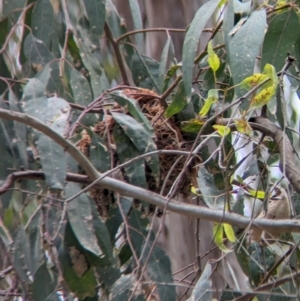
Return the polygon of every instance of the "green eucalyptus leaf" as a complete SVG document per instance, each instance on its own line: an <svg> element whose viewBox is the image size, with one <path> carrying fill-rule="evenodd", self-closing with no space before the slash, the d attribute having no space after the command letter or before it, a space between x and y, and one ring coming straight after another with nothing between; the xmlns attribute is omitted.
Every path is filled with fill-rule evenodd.
<svg viewBox="0 0 300 301"><path fill-rule="evenodd" d="M32 297L34 301L48 300L47 298L55 291L57 284L58 278L49 268L46 263L43 263L36 272L34 276L34 281L32 285Z"/></svg>
<svg viewBox="0 0 300 301"><path fill-rule="evenodd" d="M62 97L68 97L68 93L65 89L62 82L60 75L60 68L59 64L56 60L48 62L39 73L35 74L35 78L38 78L42 80L46 85L46 89L48 94L54 94L58 95Z"/></svg>
<svg viewBox="0 0 300 301"><path fill-rule="evenodd" d="M85 77L77 70L75 68L71 68L70 73L70 84L75 102L83 106L87 106L88 104L92 102L93 98L92 92L89 83Z"/></svg>
<svg viewBox="0 0 300 301"><path fill-rule="evenodd" d="M133 301L144 301L146 300L142 292L142 289L139 284L138 288L136 290L136 284L137 286L138 282L136 278L133 274L129 275L122 275L114 284L111 289L110 301L120 301L129 300L129 298ZM135 293L133 294L132 295L134 289Z"/></svg>
<svg viewBox="0 0 300 301"><path fill-rule="evenodd" d="M96 36L100 38L103 32L105 20L106 11L105 6L105 0L92 0L94 1L87 0L83 0L87 14L87 17L89 21L91 34Z"/></svg>
<svg viewBox="0 0 300 301"><path fill-rule="evenodd" d="M142 215L142 213L133 208L132 208L130 212L130 214L128 218L128 223L130 227L130 235L134 248L134 250L138 257L140 257L143 248L143 244L147 237L148 233L149 221L146 217ZM152 232L150 235L150 241L154 241L154 235Z"/></svg>
<svg viewBox="0 0 300 301"><path fill-rule="evenodd" d="M143 25L141 13L140 11L139 2L135 0L129 0L129 4L133 21L134 28L135 30L139 30L143 29ZM143 34L144 33L139 33L141 34L136 34L134 37L139 51L142 51L144 47Z"/></svg>
<svg viewBox="0 0 300 301"><path fill-rule="evenodd" d="M70 224L73 230L76 237L83 248L95 255L101 257L105 256L105 254L101 248L96 242L98 241L94 224L93 219L92 210L89 198L85 193L83 193L68 204L67 209ZM77 184L69 182L65 188L65 192L66 198L70 198L81 190Z"/></svg>
<svg viewBox="0 0 300 301"><path fill-rule="evenodd" d="M101 282L107 289L111 289L111 288L116 281L120 278L121 274L121 272L119 268L115 266L110 265L108 266L101 267L99 268L97 267L96 269L99 282Z"/></svg>
<svg viewBox="0 0 300 301"><path fill-rule="evenodd" d="M47 107L47 98L45 92L46 86L38 79L33 78L28 80L28 82L24 88L23 95L22 99L21 100L22 107L25 113L31 116L41 120L46 123L46 116L48 108Z"/></svg>
<svg viewBox="0 0 300 301"><path fill-rule="evenodd" d="M265 10L259 10L253 12L247 20L242 26L229 41L230 67L234 84L235 85L239 84L242 80L253 74L253 71L256 58L259 53L264 36L264 29L266 26L266 14ZM238 96L241 96L244 92L241 87L236 87L235 91Z"/></svg>
<svg viewBox="0 0 300 301"><path fill-rule="evenodd" d="M109 233L111 241L113 242L119 228L124 221L119 207L115 204L112 204L109 209L107 218L105 223ZM122 213L123 213L126 217L130 209L133 199L128 197L120 197L120 201Z"/></svg>
<svg viewBox="0 0 300 301"><path fill-rule="evenodd" d="M194 18L187 32L184 40L183 49L182 67L183 79L184 90L187 98L191 97L192 86L193 70L195 57L195 53L197 48L200 36L206 24L209 20L219 4L219 0L210 0L202 5L198 10L194 17Z"/></svg>
<svg viewBox="0 0 300 301"><path fill-rule="evenodd" d="M40 40L35 37L31 34L28 34L24 40L23 51L27 60L31 65L34 69L38 71L42 69L42 67L51 61L54 60L55 57L51 54L50 50L46 47L42 40Z"/></svg>
<svg viewBox="0 0 300 301"><path fill-rule="evenodd" d="M144 127L147 131L150 136L154 138L154 132L153 128L148 120L142 112L141 109L136 100L130 97L119 91L115 91L109 94L112 95L114 100L120 105L126 108L127 108L128 112L140 123L143 124Z"/></svg>
<svg viewBox="0 0 300 301"><path fill-rule="evenodd" d="M106 21L109 28L112 33L114 38L117 38L126 33L127 31L126 27L115 6L111 0L106 0ZM121 49L128 66L130 66L131 60L134 53L134 50L132 46L128 44L124 44L124 45ZM121 41L131 43L131 41L128 37Z"/></svg>
<svg viewBox="0 0 300 301"><path fill-rule="evenodd" d="M85 107L89 105L92 102L93 98L93 94L90 85L88 81L79 71L74 68L69 68L69 83L73 98L72 98L74 103L81 105ZM85 114L81 122L86 125L92 126L95 124L96 120L96 116L93 114Z"/></svg>
<svg viewBox="0 0 300 301"><path fill-rule="evenodd" d="M209 262L207 262L203 271L193 290L191 297L191 300L204 301L208 301L212 300L212 279L211 279L213 271L212 268L212 264Z"/></svg>
<svg viewBox="0 0 300 301"><path fill-rule="evenodd" d="M42 215L41 210L37 210L39 211L35 211L34 215L30 217L30 222L27 227L26 231L28 235L30 245L31 255L33 259L32 262L32 271L34 275L40 267L44 264L44 252L42 242L42 235L41 237L42 230L40 226L42 223Z"/></svg>
<svg viewBox="0 0 300 301"><path fill-rule="evenodd" d="M94 227L98 245L100 246L102 253L103 251L104 256L99 256L101 257L96 260L92 261L92 259L95 259L93 255L93 257L89 256L89 257L91 264L99 266L108 266L108 265L112 266L116 264L113 257L113 249L111 244L110 235L110 234L106 225L100 218L94 201L90 200L91 212L92 210L93 227Z"/></svg>
<svg viewBox="0 0 300 301"><path fill-rule="evenodd" d="M33 276L32 271L32 260L36 260L31 257L31 252L30 248L29 239L22 225L20 225L15 237L14 240L12 256L12 263L14 267L15 270L20 278L24 283L29 282L29 275Z"/></svg>
<svg viewBox="0 0 300 301"><path fill-rule="evenodd" d="M165 112L165 116L168 118L169 118L183 110L184 108L187 104L187 100L184 89L183 82L180 82L178 86L175 94L173 99L171 103L168 107Z"/></svg>
<svg viewBox="0 0 300 301"><path fill-rule="evenodd" d="M90 135L92 139L91 141L89 154L89 158L91 162L96 169L101 172L104 172L110 169L111 165L110 158L110 154L105 142L103 138L96 134L92 131L89 131Z"/></svg>
<svg viewBox="0 0 300 301"><path fill-rule="evenodd" d="M284 66L287 53L290 53L291 56L295 56L295 44L299 36L295 30L293 30L299 26L299 18L296 13L294 9L291 9L278 15L273 18L270 23L264 40L262 52L261 66L264 67L266 63L273 65L277 71L281 70Z"/></svg>
<svg viewBox="0 0 300 301"><path fill-rule="evenodd" d="M22 11L22 10L26 4L26 0L11 0L9 1L4 1L3 4L1 15L2 18L9 16L11 17L11 21L14 23L16 23L18 18Z"/></svg>
<svg viewBox="0 0 300 301"><path fill-rule="evenodd" d="M234 4L235 0L228 0L227 8L225 11L223 23L224 37L225 47L227 54L227 59L229 62L230 54L229 42L231 38L229 35L230 32L234 26L234 21L235 17L234 10Z"/></svg>
<svg viewBox="0 0 300 301"><path fill-rule="evenodd" d="M164 87L164 81L167 65L169 57L170 49L173 48L172 40L170 36L171 35L168 35L166 43L162 51L161 56L159 68L158 73L158 80L159 90L162 94Z"/></svg>
<svg viewBox="0 0 300 301"><path fill-rule="evenodd" d="M112 115L116 121L130 140L133 144L140 154L144 154L148 152L154 151L156 150L156 146L152 138L148 133L143 126L130 116L120 113L112 112ZM153 155L137 161L145 161L150 168L155 179L158 185L160 171L158 155Z"/></svg>
<svg viewBox="0 0 300 301"><path fill-rule="evenodd" d="M18 150L18 158L19 166L23 166L26 170L28 167L27 148L27 144L26 140L27 136L27 128L25 124L14 121L13 121L15 133L16 142L16 146ZM22 112L21 108L20 107L18 98L12 90L10 90L9 93L9 107L11 111L18 112Z"/></svg>
<svg viewBox="0 0 300 301"><path fill-rule="evenodd" d="M137 52L134 52L136 53L132 56L131 67L131 68L133 79L135 83L138 87L145 88L151 90L159 91L159 86L160 86L158 81L159 79L159 63L155 60L150 57L141 54Z"/></svg>
<svg viewBox="0 0 300 301"><path fill-rule="evenodd" d="M162 92L165 92L169 86L172 78L181 67L181 66L182 65L179 64L171 66L166 75L164 79L164 83L163 85ZM159 72L159 76L161 76L160 71ZM160 83L160 79L159 77L159 81Z"/></svg>
<svg viewBox="0 0 300 301"><path fill-rule="evenodd" d="M129 244L128 243L127 241L125 244L123 244L119 252L120 265L122 266L124 264L130 259L132 255L132 251Z"/></svg>
<svg viewBox="0 0 300 301"><path fill-rule="evenodd" d="M34 7L31 18L32 22L31 23L32 32L34 36L38 39L43 41L45 46L49 49L51 45L51 43L52 35L54 31L54 17L53 8L50 0L37 0Z"/></svg>
<svg viewBox="0 0 300 301"><path fill-rule="evenodd" d="M146 266L145 271L150 280L156 283L157 290L160 300L176 300L176 288L173 284L173 279L170 260L166 253L159 247L155 245L153 249L151 243L147 243L149 244L143 246L143 251L142 264Z"/></svg>
<svg viewBox="0 0 300 301"><path fill-rule="evenodd" d="M55 97L48 98L47 101L47 107L48 109L46 113L46 122L49 127L53 130L58 133L62 136L64 136L69 126L69 119L71 111L71 109L69 103L65 100L61 98L54 96Z"/></svg>
<svg viewBox="0 0 300 301"><path fill-rule="evenodd" d="M67 169L67 164L65 156L64 149L52 140L52 139L45 135L41 135L38 140L37 144L37 148L39 153L43 171L44 171L46 179L47 186L51 189L60 191L64 189L66 179Z"/></svg>

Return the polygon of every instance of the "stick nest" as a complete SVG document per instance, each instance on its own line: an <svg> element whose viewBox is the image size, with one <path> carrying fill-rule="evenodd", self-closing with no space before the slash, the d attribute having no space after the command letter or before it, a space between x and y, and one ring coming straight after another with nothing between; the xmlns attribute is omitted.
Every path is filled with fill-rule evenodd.
<svg viewBox="0 0 300 301"><path fill-rule="evenodd" d="M161 105L159 97L155 92L145 89L131 90L133 89L126 89L122 91L126 96L135 99L139 104L143 113L149 121L153 128L155 133L154 141L158 150L172 150L189 151L191 146L191 142L184 140L184 134L176 124L174 117L167 119L164 115L164 107ZM151 173L150 168L146 165L146 177L149 190L163 195L167 195L172 187L183 168L186 160L186 156L180 156L172 154L159 154L160 174L160 178L158 187ZM107 143L108 148L113 154L114 167L119 163L117 156L110 144L113 144L111 132L115 125L115 121L107 111L102 121L96 124L93 131L104 138ZM191 183L195 183L197 169L192 167L200 161L198 159L187 167L180 181L175 188L175 195L181 194L186 195L190 194ZM107 191L97 188L91 194L95 200L102 201L97 205L101 212L101 216L106 215L104 212L104 207L107 208L111 205L111 198L103 197L103 195L107 196ZM113 109L127 113L124 108L118 105L114 105ZM154 210L154 207L150 207L150 211Z"/></svg>

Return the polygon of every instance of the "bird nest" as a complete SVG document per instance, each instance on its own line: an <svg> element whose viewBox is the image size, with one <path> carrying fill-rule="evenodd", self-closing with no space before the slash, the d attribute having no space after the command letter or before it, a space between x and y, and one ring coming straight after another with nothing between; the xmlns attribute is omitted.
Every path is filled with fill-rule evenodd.
<svg viewBox="0 0 300 301"><path fill-rule="evenodd" d="M183 139L183 134L177 125L174 118L166 118L164 115L164 108L161 103L159 97L155 92L145 89L131 90L133 89L124 89L123 94L136 100L139 104L143 113L153 127L155 135L154 141L158 150L190 151L191 143ZM160 174L159 185L154 179L146 162L146 176L148 189L154 192L166 195L174 188L173 196L180 194L189 195L191 184L196 180L196 169L192 167L200 160L195 161L186 168L179 181L174 185L179 175L184 168L186 160L186 156L163 153L159 154ZM111 139L112 137L111 132L116 124L112 116L107 113L102 121L96 124L93 131L98 134L108 142L108 131ZM109 193L98 188L91 193L93 198L101 201L101 211L100 215L103 216L105 208L109 208L111 198L106 198L102 196ZM115 105L112 110L120 110L124 112L125 108ZM113 160L116 166L118 163L118 159L115 151ZM98 205L99 210L99 202L96 201Z"/></svg>

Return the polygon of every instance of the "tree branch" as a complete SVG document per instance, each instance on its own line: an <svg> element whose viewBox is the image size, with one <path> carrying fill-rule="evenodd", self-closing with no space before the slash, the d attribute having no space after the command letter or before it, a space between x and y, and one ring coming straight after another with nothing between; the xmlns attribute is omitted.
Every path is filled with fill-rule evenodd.
<svg viewBox="0 0 300 301"><path fill-rule="evenodd" d="M109 27L105 21L104 29L107 37L110 42L111 43L114 50L117 62L120 69L121 76L124 84L129 86L129 82L128 77L126 72L122 55L120 51L118 43L113 36L113 35Z"/></svg>
<svg viewBox="0 0 300 301"><path fill-rule="evenodd" d="M100 187L117 192L122 195L135 198L157 206L160 208L167 208L167 210L192 217L217 222L227 223L244 229L248 227L252 219L233 213L225 212L221 210L216 210L189 204L182 203L172 200L168 202L164 197L150 191L112 178L106 177L97 183ZM22 113L5 110L0 108L0 118L17 121L23 123L40 131L52 139L61 146L80 164L87 174L91 182L102 176L83 154L71 143L48 127L45 123L35 118ZM275 230L281 233L284 232L296 232L300 233L300 222L293 220L281 220L253 219L251 227L259 227L266 231ZM266 126L271 129L269 124L265 125L259 125L262 127Z"/></svg>
<svg viewBox="0 0 300 301"><path fill-rule="evenodd" d="M255 118L250 118L249 123L252 128L259 131L264 134L272 138L276 145L280 155L280 163L279 165L281 172L285 173L285 175L292 185L295 190L300 194L300 163L296 155L288 137L282 129L266 118L262 117L257 117ZM225 118L220 118L217 120L217 124L226 125L228 124L229 119ZM229 126L235 128L234 123Z"/></svg>

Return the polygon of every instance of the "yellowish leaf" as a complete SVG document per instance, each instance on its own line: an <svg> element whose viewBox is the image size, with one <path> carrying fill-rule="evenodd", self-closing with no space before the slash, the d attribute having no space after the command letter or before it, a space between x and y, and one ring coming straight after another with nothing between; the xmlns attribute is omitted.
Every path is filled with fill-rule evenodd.
<svg viewBox="0 0 300 301"><path fill-rule="evenodd" d="M228 0L221 0L218 5L219 9L220 8L227 3Z"/></svg>
<svg viewBox="0 0 300 301"><path fill-rule="evenodd" d="M276 2L275 10L275 14L278 14L284 12L282 11L286 11L290 8L285 5L288 3L286 0L280 0ZM281 9L279 8L284 7Z"/></svg>
<svg viewBox="0 0 300 301"><path fill-rule="evenodd" d="M259 108L267 104L275 93L276 89L275 85L272 85L262 90L252 99L250 104L250 108Z"/></svg>
<svg viewBox="0 0 300 301"><path fill-rule="evenodd" d="M214 223L213 231L214 241L216 244L217 245L223 244L223 224L221 223Z"/></svg>
<svg viewBox="0 0 300 301"><path fill-rule="evenodd" d="M213 71L214 72L215 72L219 69L220 65L220 60L218 56L214 51L212 47L212 41L209 41L207 48L208 56L208 61L209 65Z"/></svg>
<svg viewBox="0 0 300 301"><path fill-rule="evenodd" d="M266 84L267 86L271 86L273 83L275 86L275 90L279 82L276 72L275 67L272 65L267 63L264 67L263 73L267 75L267 76L271 78L271 82Z"/></svg>
<svg viewBox="0 0 300 301"><path fill-rule="evenodd" d="M205 103L204 105L199 113L200 117L206 116L210 109L213 103L217 102L218 98L218 90L214 89L210 89L212 90L209 90L207 100L206 98Z"/></svg>
<svg viewBox="0 0 300 301"><path fill-rule="evenodd" d="M229 241L234 242L235 242L235 234L233 229L231 225L226 223L223 224L225 234Z"/></svg>
<svg viewBox="0 0 300 301"><path fill-rule="evenodd" d="M206 116L208 113L211 107L214 102L212 99L208 98L205 102L204 105L199 113L200 116Z"/></svg>
<svg viewBox="0 0 300 301"><path fill-rule="evenodd" d="M200 194L198 189L194 186L191 186L191 192L196 195L200 196L202 194Z"/></svg>
<svg viewBox="0 0 300 301"><path fill-rule="evenodd" d="M225 136L229 134L231 132L229 127L220 125L213 125L212 127L217 131L220 136Z"/></svg>
<svg viewBox="0 0 300 301"><path fill-rule="evenodd" d="M250 195L259 199L264 199L265 197L265 192L263 191L248 189L247 191Z"/></svg>
<svg viewBox="0 0 300 301"><path fill-rule="evenodd" d="M257 73L250 76L243 80L240 84L241 87L245 89L249 89L249 90L256 86L268 78L270 77L267 74Z"/></svg>
<svg viewBox="0 0 300 301"><path fill-rule="evenodd" d="M232 252L223 244L223 235L224 231L223 224L219 223L215 223L214 226L213 230L214 240L215 244L219 247L219 249L226 253Z"/></svg>
<svg viewBox="0 0 300 301"><path fill-rule="evenodd" d="M181 129L186 132L193 133L198 133L203 125L204 124L204 120L196 119L192 119L188 121L185 121L181 122Z"/></svg>
<svg viewBox="0 0 300 301"><path fill-rule="evenodd" d="M239 132L243 134L250 135L252 131L252 129L248 122L246 120L242 119L237 119L239 120L234 120L236 127L236 128Z"/></svg>

